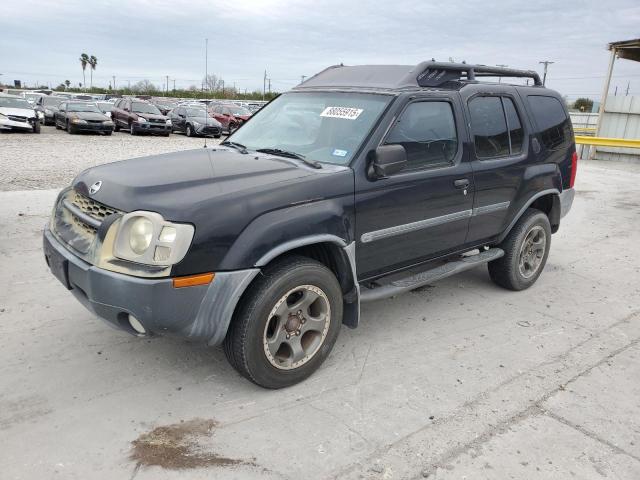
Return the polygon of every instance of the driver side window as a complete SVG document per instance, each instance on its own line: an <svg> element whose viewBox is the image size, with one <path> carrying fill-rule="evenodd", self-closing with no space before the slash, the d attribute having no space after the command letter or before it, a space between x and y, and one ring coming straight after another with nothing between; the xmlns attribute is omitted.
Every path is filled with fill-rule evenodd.
<svg viewBox="0 0 640 480"><path fill-rule="evenodd" d="M384 143L388 145L393 144L403 145L407 153L407 166L403 171L444 166L453 164L458 146L458 141L453 111L450 103L445 101L423 101L409 104L403 112L389 133Z"/></svg>

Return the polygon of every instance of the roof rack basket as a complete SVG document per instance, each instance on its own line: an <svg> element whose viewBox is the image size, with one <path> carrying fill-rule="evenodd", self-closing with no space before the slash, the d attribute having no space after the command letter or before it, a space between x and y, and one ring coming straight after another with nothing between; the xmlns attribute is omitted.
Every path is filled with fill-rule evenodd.
<svg viewBox="0 0 640 480"><path fill-rule="evenodd" d="M416 79L420 87L437 87L451 81L458 81L463 80L474 81L479 77L493 77L528 78L533 79L534 85L539 86L543 85L537 72L530 70L521 70L499 67L461 63L454 63L429 61L421 63L416 70L421 72Z"/></svg>

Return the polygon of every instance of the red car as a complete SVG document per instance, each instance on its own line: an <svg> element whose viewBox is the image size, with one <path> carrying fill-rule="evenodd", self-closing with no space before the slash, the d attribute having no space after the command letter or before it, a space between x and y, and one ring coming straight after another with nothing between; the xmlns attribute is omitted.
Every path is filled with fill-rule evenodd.
<svg viewBox="0 0 640 480"><path fill-rule="evenodd" d="M249 119L252 114L250 111L242 107L232 104L214 104L210 109L210 113L217 121L221 123L223 130L227 131L229 134L236 130L243 123Z"/></svg>

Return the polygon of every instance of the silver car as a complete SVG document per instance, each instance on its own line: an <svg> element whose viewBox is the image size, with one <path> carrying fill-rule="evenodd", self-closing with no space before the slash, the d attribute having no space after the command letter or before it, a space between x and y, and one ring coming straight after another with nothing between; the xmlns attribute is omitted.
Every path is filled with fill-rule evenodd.
<svg viewBox="0 0 640 480"><path fill-rule="evenodd" d="M0 95L0 129L9 130L27 131L36 133L40 133L40 117L34 108L29 102L22 98L10 95Z"/></svg>

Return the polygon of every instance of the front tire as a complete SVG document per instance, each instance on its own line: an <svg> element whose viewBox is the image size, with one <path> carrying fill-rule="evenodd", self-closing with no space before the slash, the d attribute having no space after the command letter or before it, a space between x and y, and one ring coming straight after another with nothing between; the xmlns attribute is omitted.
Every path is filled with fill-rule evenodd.
<svg viewBox="0 0 640 480"><path fill-rule="evenodd" d="M39 134L40 132L41 134L41 126L40 122L36 121L33 126L33 133Z"/></svg>
<svg viewBox="0 0 640 480"><path fill-rule="evenodd" d="M549 220L546 214L530 207L521 217L505 239L498 247L504 249L505 255L501 258L488 263L488 268L491 279L498 285L509 290L519 291L528 288L535 283L542 272L546 263L550 249L551 239L551 229Z"/></svg>
<svg viewBox="0 0 640 480"><path fill-rule="evenodd" d="M133 136L137 135L137 133L133 124L129 124L130 135L131 134Z"/></svg>
<svg viewBox="0 0 640 480"><path fill-rule="evenodd" d="M192 137L194 136L194 132L191 126L192 125L187 124L186 129L186 136L188 137Z"/></svg>
<svg viewBox="0 0 640 480"><path fill-rule="evenodd" d="M320 262L304 257L297 256L287 258L265 268L249 288L238 305L225 339L224 348L228 360L237 371L256 384L266 388L276 389L296 384L309 376L319 367L329 354L338 336L342 321L343 304L340 286L334 274Z"/></svg>

